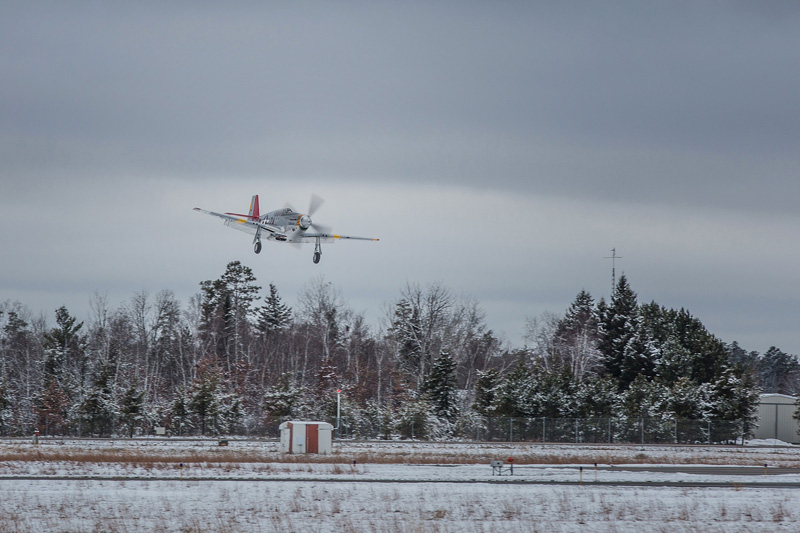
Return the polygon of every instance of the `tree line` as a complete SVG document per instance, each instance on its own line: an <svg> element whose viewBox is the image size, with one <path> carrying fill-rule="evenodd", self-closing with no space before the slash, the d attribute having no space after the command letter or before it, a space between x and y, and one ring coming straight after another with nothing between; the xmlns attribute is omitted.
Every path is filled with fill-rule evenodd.
<svg viewBox="0 0 800 533"><path fill-rule="evenodd" d="M620 278L608 302L581 291L563 315L548 314L528 320L524 347L511 347L488 329L480 303L457 295L441 283L405 285L395 300L386 303L381 324L371 328L360 314L349 308L340 292L322 277L310 280L298 296L296 309L289 308L272 282L263 293L251 269L234 260L219 279L200 282L200 291L184 306L171 291L137 293L117 309L110 309L106 298L96 293L90 301L91 317L81 321L62 306L55 311L55 327L32 315L22 303L7 301L0 305L0 435L32 434L98 436L151 434L159 426L172 435L273 434L279 423L289 419L333 420L337 412L337 390L341 390L341 413L355 435L449 438L471 435L491 418L646 418L739 421L752 427L759 391L794 393L800 392L800 366L796 358L773 347L762 355L716 339L689 311L668 309L655 303L640 304L625 275Z"/></svg>

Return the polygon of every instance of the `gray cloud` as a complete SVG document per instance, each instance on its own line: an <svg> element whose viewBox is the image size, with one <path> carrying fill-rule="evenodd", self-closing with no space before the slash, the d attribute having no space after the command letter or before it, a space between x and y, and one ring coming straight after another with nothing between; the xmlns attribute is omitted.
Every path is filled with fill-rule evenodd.
<svg viewBox="0 0 800 533"><path fill-rule="evenodd" d="M614 245L624 251L635 289L674 307L690 303L722 331L761 342L772 333L789 343L798 300L789 247L796 232L800 161L800 37L796 31L800 10L794 5L687 3L657 5L556 3L315 3L222 5L192 2L122 4L37 2L0 7L0 159L4 292L20 299L69 287L103 289L183 285L185 294L200 280L215 277L241 248L236 234L222 238L187 211L196 204L226 211L258 192L280 207L286 201L301 205L313 189L333 197L325 212L354 234L366 227L389 237L377 251L385 281L371 280L377 299L391 297L410 274L422 282L448 278L509 317L544 308L560 311L583 285L600 295L608 285L603 255ZM375 249L342 247L355 259L367 261ZM148 251L171 260L170 268L157 268ZM219 257L188 259L192 246ZM774 316L774 327L747 315ZM494 198L482 211L474 195ZM355 291L358 284L341 275L336 279ZM530 214L557 205L547 218ZM184 260L171 256L179 242ZM46 234L47 250L35 249ZM550 289L536 288L542 278Z"/></svg>

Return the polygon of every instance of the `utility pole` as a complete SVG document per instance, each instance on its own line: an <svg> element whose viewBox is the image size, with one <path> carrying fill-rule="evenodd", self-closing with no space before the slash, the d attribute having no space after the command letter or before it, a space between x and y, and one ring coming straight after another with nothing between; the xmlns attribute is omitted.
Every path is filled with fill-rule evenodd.
<svg viewBox="0 0 800 533"><path fill-rule="evenodd" d="M606 259L612 259L612 287L611 296L613 297L614 293L616 289L615 272L615 265L616 259L621 259L622 257L616 255L616 249L612 247L612 256L604 257Z"/></svg>

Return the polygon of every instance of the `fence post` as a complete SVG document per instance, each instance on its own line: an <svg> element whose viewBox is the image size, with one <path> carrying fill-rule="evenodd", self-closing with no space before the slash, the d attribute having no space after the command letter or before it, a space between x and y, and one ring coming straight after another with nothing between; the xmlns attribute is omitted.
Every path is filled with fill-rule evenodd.
<svg viewBox="0 0 800 533"><path fill-rule="evenodd" d="M542 443L545 443L546 441L545 434L546 436L546 418L544 417L542 417Z"/></svg>
<svg viewBox="0 0 800 533"><path fill-rule="evenodd" d="M513 421L514 419L510 417L509 420L509 442L513 442Z"/></svg>
<svg viewBox="0 0 800 533"><path fill-rule="evenodd" d="M608 419L608 432L609 444L613 443L612 430L612 419L610 416Z"/></svg>
<svg viewBox="0 0 800 533"><path fill-rule="evenodd" d="M575 421L575 441L576 445L579 441L578 438L578 418L576 418Z"/></svg>
<svg viewBox="0 0 800 533"><path fill-rule="evenodd" d="M678 420L676 417L674 420L674 430L675 444L678 444Z"/></svg>

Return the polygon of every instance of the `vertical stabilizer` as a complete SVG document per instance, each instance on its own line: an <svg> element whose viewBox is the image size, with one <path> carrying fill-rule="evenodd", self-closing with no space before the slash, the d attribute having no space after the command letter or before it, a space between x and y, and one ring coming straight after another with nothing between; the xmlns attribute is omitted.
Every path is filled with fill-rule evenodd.
<svg viewBox="0 0 800 533"><path fill-rule="evenodd" d="M260 217L259 206L259 202L258 195L254 195L251 200L249 212L249 216L252 218L259 219Z"/></svg>

